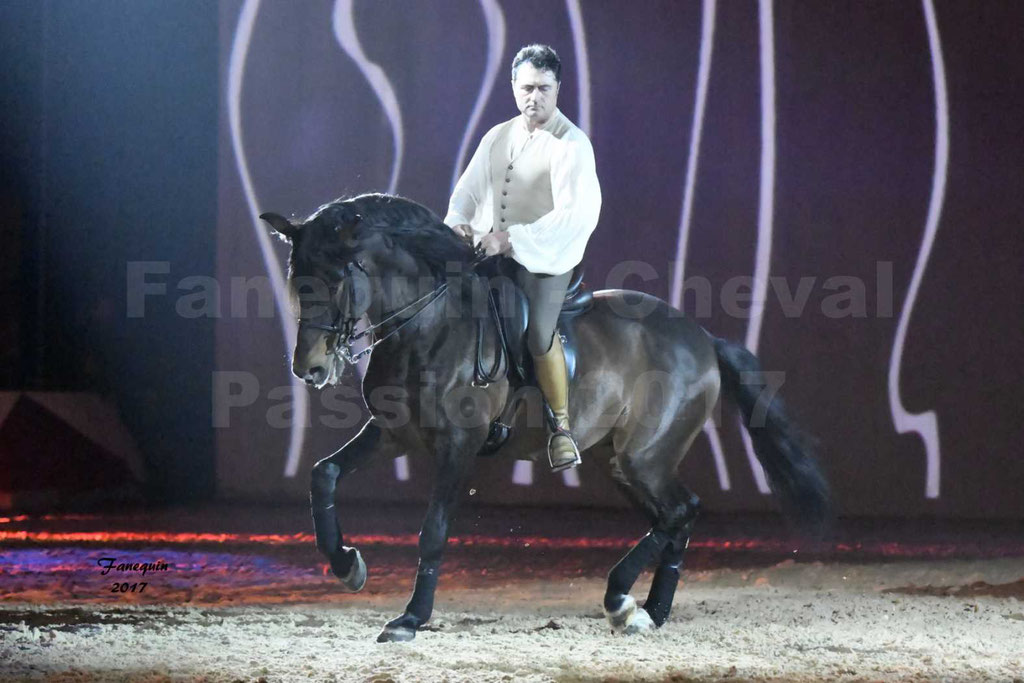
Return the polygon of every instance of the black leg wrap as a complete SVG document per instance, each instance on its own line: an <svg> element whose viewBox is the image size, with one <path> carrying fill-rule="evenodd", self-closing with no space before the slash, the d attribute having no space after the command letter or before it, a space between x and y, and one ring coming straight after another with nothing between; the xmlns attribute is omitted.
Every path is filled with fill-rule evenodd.
<svg viewBox="0 0 1024 683"><path fill-rule="evenodd" d="M335 512L334 505L323 508L313 508L312 512L317 550L328 557L341 547L343 543L342 535Z"/></svg>
<svg viewBox="0 0 1024 683"><path fill-rule="evenodd" d="M311 479L311 489L310 500L317 548L323 554L329 557L344 544L335 509L334 498L337 479L340 475L340 467L328 461L321 461L314 466Z"/></svg>
<svg viewBox="0 0 1024 683"><path fill-rule="evenodd" d="M618 612L624 598L629 592L641 572L661 557L663 550L670 540L668 535L663 532L654 530L641 539L610 571L604 603L605 609L610 612Z"/></svg>
<svg viewBox="0 0 1024 683"><path fill-rule="evenodd" d="M660 627L667 619L671 609L680 574L680 570L685 545L685 541L680 545L673 543L668 545L665 549L660 563L656 570L644 608L648 613L655 625Z"/></svg>
<svg viewBox="0 0 1024 683"><path fill-rule="evenodd" d="M421 562L417 572L413 594L406 608L406 614L411 615L420 621L416 627L429 620L432 613L435 594L439 576L440 562L425 563Z"/></svg>
<svg viewBox="0 0 1024 683"><path fill-rule="evenodd" d="M317 549L328 559L332 573L340 579L351 578L352 570L358 556L355 549L345 547L343 537L333 505L325 507L314 507L312 512Z"/></svg>
<svg viewBox="0 0 1024 683"><path fill-rule="evenodd" d="M439 562L421 563L417 573L413 595L403 614L387 623L377 639L378 642L406 642L414 639L417 631L431 616L439 571Z"/></svg>

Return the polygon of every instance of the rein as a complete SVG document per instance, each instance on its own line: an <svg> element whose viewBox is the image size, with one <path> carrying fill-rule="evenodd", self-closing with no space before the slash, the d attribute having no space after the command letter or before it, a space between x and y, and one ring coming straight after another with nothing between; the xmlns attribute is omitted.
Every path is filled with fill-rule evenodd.
<svg viewBox="0 0 1024 683"><path fill-rule="evenodd" d="M472 383L474 387L485 387L489 384L499 380L503 376L502 365L502 359L507 347L507 343L498 312L493 290L488 287L488 306L492 323L498 336L493 365L489 371L483 368L484 320L481 318L477 320L477 327L476 359L474 367L474 379Z"/></svg>
<svg viewBox="0 0 1024 683"><path fill-rule="evenodd" d="M503 358L507 353L507 342L496 303L494 291L488 283L487 287L488 301L488 309L497 337L494 361L490 370L486 370L483 366L484 322L482 318L478 318L477 325L476 356L474 366L474 378L471 385L482 388L503 378L502 363ZM474 258L471 264L471 269L475 269L492 256L487 256L483 249L478 245L474 250Z"/></svg>
<svg viewBox="0 0 1024 683"><path fill-rule="evenodd" d="M359 318L347 318L342 322L343 311L339 310L333 324L327 325L299 319L297 325L329 332L337 337L331 353L338 353L348 364L353 364L372 352L374 348L395 334L411 322L432 304L447 293L449 286L448 282L443 282L434 289L399 309L387 314L380 322L371 324L359 332L353 333ZM473 387L485 387L503 377L502 360L506 353L507 343L497 308L493 290L488 287L488 309L490 320L498 334L494 360L490 369L485 369L483 364L484 328L483 318L478 319ZM426 300L422 306L414 313L379 339L375 339L362 351L353 354L351 347L353 343L379 330L396 318ZM342 281L351 277L356 268L368 276L360 260L345 265ZM478 247L470 266L473 270L488 258Z"/></svg>
<svg viewBox="0 0 1024 683"><path fill-rule="evenodd" d="M346 362L353 364L370 353L376 347L410 323L433 303L447 292L449 284L445 281L426 294L397 310L386 314L380 322L371 324L357 334L352 334L359 318L346 318L343 326L339 324L342 314L340 309L333 325L325 325L306 321L299 319L298 323L300 327L309 327L329 332L338 337L332 353L339 353ZM364 349L356 353L352 352L351 345L366 336L373 334L395 318L424 301L429 298L423 306L407 319L379 339L375 339ZM347 277L351 277L353 266L368 275L361 262L356 261L346 265Z"/></svg>
<svg viewBox="0 0 1024 683"><path fill-rule="evenodd" d="M346 361L350 363L354 363L371 352L378 345L396 333L411 322L434 302L447 292L448 284L442 283L432 291L384 318L380 323L372 324L357 334L349 334L345 340L344 344L339 346ZM422 307L411 316L382 337L373 341L363 350L355 354L351 353L351 344L369 334L373 334L377 330L402 313L427 298L430 298ZM353 328L355 323L355 319L351 319Z"/></svg>

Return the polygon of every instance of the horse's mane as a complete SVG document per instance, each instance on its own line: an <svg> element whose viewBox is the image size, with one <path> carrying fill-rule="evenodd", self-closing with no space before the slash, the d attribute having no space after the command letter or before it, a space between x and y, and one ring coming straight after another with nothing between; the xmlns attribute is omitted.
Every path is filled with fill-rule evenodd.
<svg viewBox="0 0 1024 683"><path fill-rule="evenodd" d="M310 256L324 258L340 257L344 247L336 240L327 238L328 234L333 235L336 228L344 224L354 224L357 233L367 230L382 232L413 257L424 262L436 277L446 276L446 265L452 263L469 263L473 257L473 250L465 243L431 210L412 200L398 196L379 193L369 193L350 198L342 198L322 206L308 218L302 231L313 230L313 242L305 252Z"/></svg>

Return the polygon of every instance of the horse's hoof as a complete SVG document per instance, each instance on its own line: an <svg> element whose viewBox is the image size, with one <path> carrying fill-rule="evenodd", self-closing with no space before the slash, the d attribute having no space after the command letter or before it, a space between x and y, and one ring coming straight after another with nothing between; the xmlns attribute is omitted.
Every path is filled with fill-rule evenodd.
<svg viewBox="0 0 1024 683"><path fill-rule="evenodd" d="M340 573L333 560L332 563L332 570L341 582L345 592L355 593L361 591L366 583L368 574L366 565L359 551L354 548L348 548L343 551L349 562L348 572ZM350 557L353 552L355 557Z"/></svg>
<svg viewBox="0 0 1024 683"><path fill-rule="evenodd" d="M632 619L637 607L635 600L632 596L624 595L621 600L618 607L610 610L607 601L604 609L605 615L614 631L619 632L623 632Z"/></svg>
<svg viewBox="0 0 1024 683"><path fill-rule="evenodd" d="M408 642L413 640L416 635L416 630L405 626L393 626L389 624L385 626L377 638L377 643L394 642Z"/></svg>
<svg viewBox="0 0 1024 683"><path fill-rule="evenodd" d="M655 624L644 608L637 606L635 599L631 596L624 595L618 609L612 610L605 608L605 614L614 631L627 634L634 634L653 629Z"/></svg>
<svg viewBox="0 0 1024 683"><path fill-rule="evenodd" d="M637 607L630 622L626 626L624 630L625 634L630 635L637 634L655 629L655 623L643 607Z"/></svg>

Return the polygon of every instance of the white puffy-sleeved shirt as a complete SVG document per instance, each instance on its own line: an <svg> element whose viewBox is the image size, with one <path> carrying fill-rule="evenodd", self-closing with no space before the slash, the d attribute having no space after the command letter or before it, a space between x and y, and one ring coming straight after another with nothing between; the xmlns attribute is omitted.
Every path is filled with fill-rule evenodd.
<svg viewBox="0 0 1024 683"><path fill-rule="evenodd" d="M556 109L547 123L530 134L521 116L496 126L485 134L453 192L445 220L446 225L468 224L473 228L474 243L493 230L508 232L513 258L531 272L556 275L571 271L582 259L587 242L597 224L601 205L601 196L592 146L586 135Z"/></svg>

